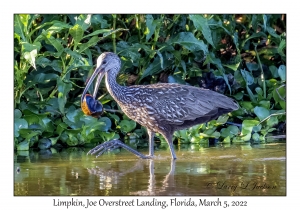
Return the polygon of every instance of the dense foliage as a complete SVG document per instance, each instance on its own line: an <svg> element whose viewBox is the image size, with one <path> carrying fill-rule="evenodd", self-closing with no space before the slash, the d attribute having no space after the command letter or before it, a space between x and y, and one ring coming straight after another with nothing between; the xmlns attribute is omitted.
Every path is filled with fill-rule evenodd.
<svg viewBox="0 0 300 210"><path fill-rule="evenodd" d="M14 133L15 147L19 150L27 150L31 147L47 148L58 143L66 146L89 145L117 138L133 140L134 143L147 144L140 139L147 139L145 130L121 112L117 104L107 92L104 84L101 85L99 99L106 109L119 110L115 112L105 112L100 119L84 115L80 108L80 97L88 77L93 72L96 59L102 52L109 51L116 52L122 60L122 66L118 81L121 85L146 84L162 82L169 82L193 85L211 89L220 92L236 99L240 105L240 109L210 122L175 133L175 140L179 143L200 143L212 138L226 143L235 142L265 142L267 134L277 132L285 132L286 60L286 36L285 15L157 15L14 15Z"/></svg>

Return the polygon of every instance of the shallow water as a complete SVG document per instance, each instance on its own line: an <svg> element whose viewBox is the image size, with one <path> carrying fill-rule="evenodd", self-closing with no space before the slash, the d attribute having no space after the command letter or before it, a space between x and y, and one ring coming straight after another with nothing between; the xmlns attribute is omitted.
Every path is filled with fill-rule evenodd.
<svg viewBox="0 0 300 210"><path fill-rule="evenodd" d="M171 161L169 149L160 149L155 151L156 158L152 160L142 160L124 150L107 153L97 158L86 155L88 148L68 148L57 154L55 149L37 152L16 152L14 159L14 195L141 195L266 195L286 195L286 143L275 143L262 145L236 145L202 148L196 145L189 146L185 145L176 149L177 161ZM146 154L148 150L138 150Z"/></svg>

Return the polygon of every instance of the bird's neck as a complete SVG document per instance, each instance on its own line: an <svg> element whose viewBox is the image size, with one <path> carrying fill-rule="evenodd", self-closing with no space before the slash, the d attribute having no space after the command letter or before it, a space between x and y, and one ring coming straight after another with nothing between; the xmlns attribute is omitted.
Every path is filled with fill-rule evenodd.
<svg viewBox="0 0 300 210"><path fill-rule="evenodd" d="M108 71L105 76L106 77L105 80L107 89L110 94L116 101L121 102L126 101L126 97L125 99L124 94L126 87L122 86L119 85L116 81L116 79L118 72L112 71Z"/></svg>

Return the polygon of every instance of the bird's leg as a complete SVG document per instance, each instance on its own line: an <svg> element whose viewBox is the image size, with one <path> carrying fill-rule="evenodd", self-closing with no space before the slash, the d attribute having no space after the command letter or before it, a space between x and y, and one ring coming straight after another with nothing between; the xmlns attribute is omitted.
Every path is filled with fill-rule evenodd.
<svg viewBox="0 0 300 210"><path fill-rule="evenodd" d="M171 167L169 172L166 176L162 183L163 183L163 187L164 189L168 187L174 187L174 175L176 164L176 160L174 159L172 160L171 161Z"/></svg>
<svg viewBox="0 0 300 210"><path fill-rule="evenodd" d="M166 140L169 146L171 152L172 158L173 159L177 159L173 146L173 144L172 137L173 133L166 133L168 134L161 133Z"/></svg>
<svg viewBox="0 0 300 210"><path fill-rule="evenodd" d="M149 156L154 156L154 137L155 133L148 129L147 130L149 138Z"/></svg>
<svg viewBox="0 0 300 210"><path fill-rule="evenodd" d="M167 175L174 175L175 170L176 166L176 159L172 159L174 160L171 160L171 164L169 174Z"/></svg>
<svg viewBox="0 0 300 210"><path fill-rule="evenodd" d="M150 160L149 165L149 179L148 183L149 183L148 187L148 191L152 194L154 192L155 186L155 181L154 166L154 161L152 160Z"/></svg>
<svg viewBox="0 0 300 210"><path fill-rule="evenodd" d="M151 157L144 155L141 153L140 153L132 148L128 146L119 140L118 139L114 139L103 143L90 150L87 154L93 154L98 153L97 157L101 155L106 151L115 149L119 147L121 147L141 158L144 159L150 159Z"/></svg>

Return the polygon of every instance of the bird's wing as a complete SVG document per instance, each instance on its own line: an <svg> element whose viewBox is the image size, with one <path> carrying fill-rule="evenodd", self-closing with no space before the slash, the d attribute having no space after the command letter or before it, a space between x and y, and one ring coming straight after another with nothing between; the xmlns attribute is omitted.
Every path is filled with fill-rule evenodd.
<svg viewBox="0 0 300 210"><path fill-rule="evenodd" d="M233 110L237 109L237 104L231 99L223 95L213 91L196 87L184 85L173 84L165 83L152 85L144 86L143 87L145 91L140 91L149 93L144 96L144 105L148 108L149 113L153 113L153 117L157 120L162 121L166 121L171 124L181 124L188 120L194 120L205 115L211 114L215 114L219 109L228 110Z"/></svg>

